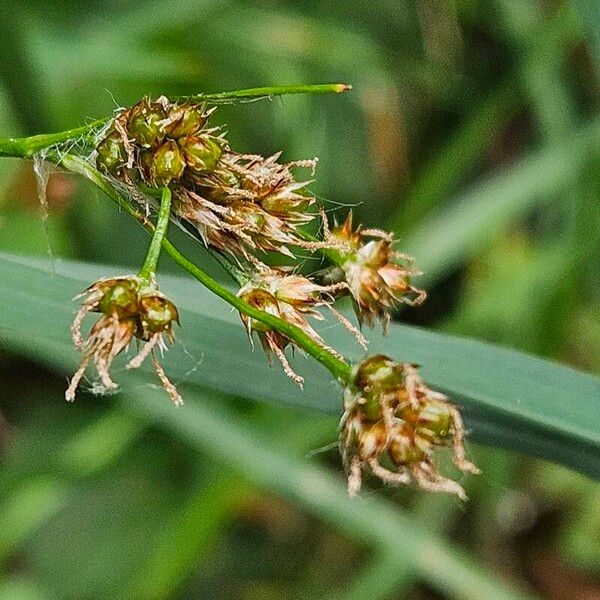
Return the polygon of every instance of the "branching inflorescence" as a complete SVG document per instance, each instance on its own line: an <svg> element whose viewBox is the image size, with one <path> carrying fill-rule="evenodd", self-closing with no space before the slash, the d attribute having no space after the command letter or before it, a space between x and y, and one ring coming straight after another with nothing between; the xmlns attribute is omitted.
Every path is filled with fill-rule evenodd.
<svg viewBox="0 0 600 600"><path fill-rule="evenodd" d="M268 357L275 356L288 376L301 387L305 380L292 369L285 352L289 347L307 352L328 368L344 388L344 411L341 423L340 447L351 495L358 491L365 470L389 484L405 484L413 481L425 489L465 496L461 485L439 474L434 462L438 447L452 445L455 465L463 472L475 473L479 470L465 458L462 420L458 409L422 382L414 365L396 362L379 354L368 358L351 368L340 353L329 346L310 321L325 319L322 308L342 323L365 350L368 345L360 330L333 306L339 297L351 296L359 327L381 321L385 331L393 313L401 304L418 305L426 295L412 283L418 273L411 257L396 251L392 233L353 225L351 213L341 225L329 222L324 210L308 189L318 159L280 162L280 155L241 154L231 148L222 129L209 123L216 107L204 98L172 101L162 96L156 100L144 99L131 108L121 110L95 134L88 136L91 147L84 160L55 142L68 142L55 133L47 158L79 173L84 173L153 233L147 257L138 275L101 280L88 287L72 328L73 342L84 357L65 394L71 402L89 364L94 364L104 390L117 388L110 374L111 363L135 339L139 344L138 352L126 365L136 369L150 356L159 379L173 403L183 403L156 356L173 340L173 324L179 322L177 307L158 291L156 280L157 263L161 247L204 284L238 309L251 342L256 335ZM178 253L165 236L171 219L206 245L235 278L240 289L233 295ZM328 266L308 275L299 271L298 251L319 253ZM81 333L83 320L90 311L102 314L85 340ZM289 91L345 91L349 86L299 86ZM289 266L270 266L272 254L284 255ZM317 237L306 228L313 222L322 233ZM10 140L10 151L18 155L18 140ZM159 204L154 226L148 217ZM244 91L230 94L230 98L253 95ZM23 144L22 156L28 156L31 144ZM221 101L227 94L215 95Z"/></svg>

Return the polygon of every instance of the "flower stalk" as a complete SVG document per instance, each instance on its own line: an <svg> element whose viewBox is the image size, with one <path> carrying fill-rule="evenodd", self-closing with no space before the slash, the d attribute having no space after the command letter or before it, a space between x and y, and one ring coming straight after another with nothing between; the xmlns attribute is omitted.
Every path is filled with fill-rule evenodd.
<svg viewBox="0 0 600 600"><path fill-rule="evenodd" d="M155 281L158 262L163 242L165 238L170 219L171 204L172 194L170 188L166 187L161 189L161 201L159 210L151 241L146 258L138 276L145 284L149 286Z"/></svg>

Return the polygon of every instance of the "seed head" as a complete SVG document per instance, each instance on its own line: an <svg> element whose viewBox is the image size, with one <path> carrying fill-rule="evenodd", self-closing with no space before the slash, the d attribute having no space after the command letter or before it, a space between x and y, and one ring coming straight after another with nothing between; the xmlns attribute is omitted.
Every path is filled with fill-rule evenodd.
<svg viewBox="0 0 600 600"><path fill-rule="evenodd" d="M215 136L216 129L208 129L206 125L212 110L207 110L205 105L187 102L183 104L171 103L163 96L154 101L147 98L130 108L122 111L111 123L104 137L97 145L97 166L103 172L119 179L128 186L134 186L140 181L151 187L167 186L174 182L182 182L185 176L190 176L196 173L205 173L215 168L223 150L226 145L223 139Z"/></svg>
<svg viewBox="0 0 600 600"><path fill-rule="evenodd" d="M363 470L367 469L387 484L407 484L413 481L420 487L429 491L452 493L465 500L464 490L458 483L441 475L435 467L435 454L438 447L452 444L454 464L463 472L476 474L480 470L466 458L463 442L464 430L459 411L445 396L428 388L421 380L414 365L396 362L384 355L376 355L365 360L355 367L351 384L346 387L344 394L344 413L342 418L340 448L348 474L348 490L353 495L360 489Z"/></svg>
<svg viewBox="0 0 600 600"><path fill-rule="evenodd" d="M401 304L417 305L423 302L426 296L425 292L413 286L411 282L412 277L420 273L413 268L413 259L406 255L393 251L393 235L378 230L358 228L352 229L352 213L350 213L343 225L334 227L327 237L338 246L342 261L341 266L352 297L355 310L360 323L373 326L376 319L381 319L385 330L390 320L390 313Z"/></svg>
<svg viewBox="0 0 600 600"><path fill-rule="evenodd" d="M110 375L110 368L117 355L126 350L134 337L143 342L138 354L127 364L127 368L139 368L147 357L151 356L157 374L163 386L175 404L181 404L182 400L174 385L169 381L155 355L155 348L165 349L164 334L169 342L173 341L172 326L174 322L179 322L176 306L156 290L144 287L139 279L134 275L100 280L83 292L84 301L74 320L71 330L75 347L84 354L81 364L71 381L66 393L66 400L74 401L76 390L89 364L93 363L105 389L113 390L118 387ZM88 312L98 312L103 314L92 328L86 341L81 334L81 325Z"/></svg>
<svg viewBox="0 0 600 600"><path fill-rule="evenodd" d="M339 286L319 286L306 277L300 276L285 268L269 268L263 265L246 285L237 294L253 307L279 318L301 329L319 345L330 352L339 356L337 352L329 347L309 323L309 317L319 320L325 318L316 308L331 305L333 294ZM240 313L240 315L251 341L253 332L257 334L262 346L268 356L274 353L280 361L287 375L301 386L304 380L292 370L284 354L284 349L289 345L295 347L293 341L264 323Z"/></svg>

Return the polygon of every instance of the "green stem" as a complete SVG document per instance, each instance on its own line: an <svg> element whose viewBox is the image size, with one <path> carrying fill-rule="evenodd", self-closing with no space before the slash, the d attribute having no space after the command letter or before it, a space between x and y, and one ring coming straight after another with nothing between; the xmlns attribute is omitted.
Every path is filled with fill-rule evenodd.
<svg viewBox="0 0 600 600"><path fill-rule="evenodd" d="M254 99L267 98L275 96L299 94L315 94L342 93L352 89L351 85L343 83L335 83L333 84L300 85L278 86L273 86L254 88L211 94L206 94L202 93L186 97L185 98L196 100L217 101L226 101L240 99Z"/></svg>
<svg viewBox="0 0 600 600"><path fill-rule="evenodd" d="M208 94L201 93L189 96L183 96L171 98L173 101L184 100L207 101L216 103L221 102L234 101L238 99L257 99L283 95L341 93L352 89L349 84L338 83L334 84L300 85L263 87ZM56 133L38 135L22 138L0 138L0 157L13 157L30 158L43 149L86 135L94 128L107 124L108 119L96 120L85 126Z"/></svg>
<svg viewBox="0 0 600 600"><path fill-rule="evenodd" d="M107 121L100 120L96 120L88 125L60 132L48 134L44 134L20 138L0 138L0 157L10 157L31 158L37 153L45 149L64 142L89 134L91 129L102 125Z"/></svg>
<svg viewBox="0 0 600 600"><path fill-rule="evenodd" d="M170 218L170 214L172 194L168 186L161 189L161 201L156 223L145 261L139 273L139 277L145 285L151 285L155 282L157 266L162 246L163 241L166 235Z"/></svg>
<svg viewBox="0 0 600 600"><path fill-rule="evenodd" d="M207 250L219 265L223 268L233 281L241 287L247 283L249 279L244 272L235 265L232 262L228 257L221 252L209 246ZM145 194L156 198L161 196L160 190L141 184L139 186L141 191ZM194 236L195 240L200 238Z"/></svg>
<svg viewBox="0 0 600 600"><path fill-rule="evenodd" d="M243 314L264 324L281 333L327 368L336 379L342 383L348 383L351 378L351 368L349 364L322 347L301 329L279 318L264 312L250 305L213 279L201 269L180 253L166 237L162 241L162 247L172 260L189 273L207 288ZM150 232L154 232L154 225L143 215L132 207L109 182L105 177L84 159L78 156L68 154L61 156L56 151L48 154L47 159L60 165L67 170L84 176L108 195L117 205L134 218Z"/></svg>

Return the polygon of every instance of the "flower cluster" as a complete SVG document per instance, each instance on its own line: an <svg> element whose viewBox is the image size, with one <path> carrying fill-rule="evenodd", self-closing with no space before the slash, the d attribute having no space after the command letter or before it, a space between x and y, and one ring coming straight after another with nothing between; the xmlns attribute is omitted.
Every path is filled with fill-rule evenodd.
<svg viewBox="0 0 600 600"><path fill-rule="evenodd" d="M71 328L73 341L76 347L83 355L81 365L73 377L66 392L66 400L74 401L76 391L90 362L94 364L104 389L109 390L119 387L111 378L110 368L116 356L128 348L131 341L135 338L143 343L138 354L128 362L127 368L139 368L147 357L151 356L153 364L159 380L173 402L177 405L182 404L182 400L174 385L168 379L154 352L156 348L165 349L165 336L169 342L173 342L173 323L178 322L178 311L174 304L157 290L143 284L138 277L131 276L99 280L83 292L84 301L76 316ZM87 339L82 339L81 326L85 317L89 312L98 312L102 315L92 328Z"/></svg>
<svg viewBox="0 0 600 600"><path fill-rule="evenodd" d="M306 189L311 180L297 180L293 171L298 168L309 168L314 172L316 159L281 163L279 153L266 158L256 154L241 154L232 150L219 128L209 126L209 119L214 109L191 101L179 103L161 97L154 101L145 99L129 109L121 111L104 132L97 146L97 164L102 171L118 179L131 189L134 198L148 198L139 189L141 184L150 187L170 186L173 196L173 216L189 230L194 231L205 244L232 256L251 280L264 278L263 253L279 253L294 258L293 249L324 250L335 263L337 289L328 291L331 297L348 293L352 298L359 323L372 326L378 318L386 328L391 313L400 303L417 304L424 300L426 294L412 285L411 278L417 274L410 257L394 251L392 235L375 229L352 228L352 213L342 225L329 229L328 221L315 199ZM302 228L320 213L323 223L323 239L312 239ZM279 352L286 344L281 335L273 332L266 346L275 352L273 339L278 337L277 348ZM304 302L304 313L310 303L313 317L315 307L324 305L311 294ZM266 295L258 293L247 298L257 305L269 305ZM364 337L337 311L336 315L354 333L364 347ZM283 313L282 318L294 323L294 314Z"/></svg>
<svg viewBox="0 0 600 600"><path fill-rule="evenodd" d="M355 310L359 322L373 327L376 319L381 319L385 330L390 320L390 313L400 304L418 305L424 301L426 296L425 292L413 286L410 277L421 274L413 268L413 258L405 254L393 251L393 234L376 229L363 229L361 225L354 230L351 211L342 226L335 227L325 236L338 247L339 265L352 297Z"/></svg>
<svg viewBox="0 0 600 600"><path fill-rule="evenodd" d="M249 305L299 328L323 348L334 354L339 356L337 352L328 346L310 324L308 316L321 321L324 317L316 308L322 306L328 308L343 319L332 306L334 293L346 287L344 283L327 286L317 285L307 278L293 273L290 269L262 267L255 275L238 293ZM304 379L295 373L290 366L284 353L286 346L291 343L290 339L280 332L257 320L241 314L241 318L251 341L253 332L257 335L268 357L273 353L279 359L287 375L301 387Z"/></svg>
<svg viewBox="0 0 600 600"><path fill-rule="evenodd" d="M173 215L196 231L205 244L247 260L257 251L282 253L292 256L291 246L315 249L324 244L305 240L298 232L299 227L313 219L315 215L309 210L316 200L305 190L309 181L296 181L292 169L301 167L315 169L316 159L284 163L278 162L279 154L266 158L258 155L239 154L231 150L218 128L208 128L208 119L214 109L207 109L205 105L188 102L176 104L162 97L153 102L146 99L119 114L104 133L97 147L97 165L103 172L120 180L139 196L136 184L141 183L151 188L171 186L174 198Z"/></svg>
<svg viewBox="0 0 600 600"><path fill-rule="evenodd" d="M375 355L358 364L353 371L353 381L344 391L344 412L341 423L341 453L348 475L348 488L351 495L356 494L361 486L363 469L368 469L383 481L392 484L407 484L413 481L427 491L453 493L465 500L464 490L458 483L440 474L434 464L435 452L438 447L452 443L454 464L463 472L477 474L479 469L466 458L463 442L464 430L460 413L443 395L428 388L421 380L414 365L395 362L384 355Z"/></svg>
<svg viewBox="0 0 600 600"><path fill-rule="evenodd" d="M129 184L142 183L151 187L161 187L212 170L226 147L225 139L216 135L219 129L207 129L207 122L211 111L203 104L184 103L180 105L171 103L164 97L160 97L155 102L145 99L129 109L122 111L111 123L98 144L96 161L100 170Z"/></svg>
<svg viewBox="0 0 600 600"><path fill-rule="evenodd" d="M465 496L461 485L439 473L435 460L439 447L452 445L454 464L465 474L479 471L466 457L463 442L464 431L460 414L444 395L431 390L422 382L415 366L377 355L362 361L351 370L342 356L325 342L312 323L324 319L322 310L329 311L366 349L367 343L360 330L333 307L339 296L350 295L359 325L373 326L380 320L385 331L394 311L402 304L417 305L424 301L426 293L413 285L413 278L418 275L411 257L395 250L393 234L353 225L351 211L343 223L330 226L328 216L308 189L318 160L314 159L280 163L280 153L267 157L233 151L220 128L208 125L214 108L189 100L175 103L162 96L156 100L145 99L130 108L121 110L100 134L95 153L97 168L147 211L161 198L153 238L140 276L100 280L84 292L85 299L72 327L74 342L84 357L66 392L67 400L71 400L90 362L95 366L104 389L117 388L109 373L113 360L136 338L143 346L126 367L137 368L150 355L163 388L177 405L182 399L155 357L155 348L165 348L165 338L172 343L173 322L178 322L177 308L152 285L160 251L170 218L208 246L240 284L238 295L245 303L229 299L237 307L251 343L256 336L270 361L274 354L289 377L302 387L305 380L292 369L285 353L287 348L306 350L329 367L344 384L344 411L341 422L340 448L348 476L349 493L358 493L365 469L392 485L415 482L423 489ZM322 259L331 263L312 275L300 274L296 250L320 251ZM80 326L87 312L102 313L86 340L81 337ZM305 227L319 217L322 224L320 236L311 235ZM297 179L297 169L311 169L309 177ZM294 266L267 266L267 262L290 263ZM286 256L270 262L268 255L272 253Z"/></svg>

